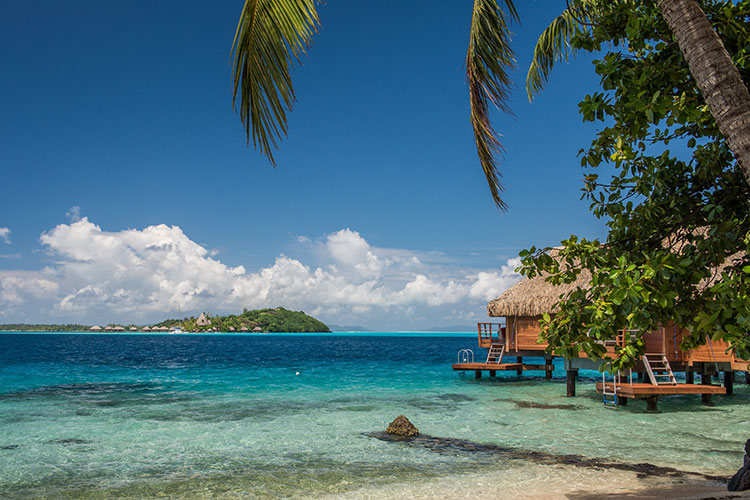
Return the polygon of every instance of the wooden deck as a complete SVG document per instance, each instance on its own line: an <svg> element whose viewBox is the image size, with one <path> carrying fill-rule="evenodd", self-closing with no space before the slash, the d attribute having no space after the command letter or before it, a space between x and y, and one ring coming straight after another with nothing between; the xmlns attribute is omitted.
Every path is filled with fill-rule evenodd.
<svg viewBox="0 0 750 500"><path fill-rule="evenodd" d="M523 370L548 370L553 371L553 365L535 364L513 363L456 363L452 365L453 370L458 371L468 371L485 370L494 371Z"/></svg>
<svg viewBox="0 0 750 500"><path fill-rule="evenodd" d="M684 394L725 394L726 390L724 387L711 385L686 384L668 385L655 385L648 383L620 383L617 388L617 395L622 397L631 398L641 398L655 396L675 395ZM607 392L612 392L613 383L606 383ZM602 383L597 383L596 388L597 392L602 393Z"/></svg>

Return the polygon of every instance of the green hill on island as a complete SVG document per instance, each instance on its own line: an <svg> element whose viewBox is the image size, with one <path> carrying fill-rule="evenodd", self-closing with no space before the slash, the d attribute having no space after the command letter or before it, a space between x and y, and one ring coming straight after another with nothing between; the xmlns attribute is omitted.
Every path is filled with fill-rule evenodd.
<svg viewBox="0 0 750 500"><path fill-rule="evenodd" d="M258 331L280 333L288 332L293 333L309 332L314 333L330 333L329 328L325 324L301 311L291 311L281 307L255 310L244 310L242 314L238 315L219 316L205 313L198 317L192 317L181 319L169 319L153 325L158 327L165 326L169 328L180 327L187 331L213 331L227 332Z"/></svg>

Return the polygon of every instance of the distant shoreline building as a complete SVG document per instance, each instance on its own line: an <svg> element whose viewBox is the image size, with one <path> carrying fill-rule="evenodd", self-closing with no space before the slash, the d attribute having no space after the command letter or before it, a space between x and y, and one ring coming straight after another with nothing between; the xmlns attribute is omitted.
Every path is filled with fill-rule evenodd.
<svg viewBox="0 0 750 500"><path fill-rule="evenodd" d="M199 326L207 326L211 325L211 320L207 318L205 313L201 313L197 320L196 321L196 325Z"/></svg>

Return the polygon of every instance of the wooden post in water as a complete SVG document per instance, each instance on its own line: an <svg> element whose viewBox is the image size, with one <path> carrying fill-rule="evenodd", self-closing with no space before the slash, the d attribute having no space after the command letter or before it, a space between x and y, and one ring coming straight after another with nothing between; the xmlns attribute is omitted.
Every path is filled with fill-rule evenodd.
<svg viewBox="0 0 750 500"><path fill-rule="evenodd" d="M617 406L626 406L628 401L627 398L619 396L617 398Z"/></svg>
<svg viewBox="0 0 750 500"><path fill-rule="evenodd" d="M545 380L552 380L553 363L552 359L545 359Z"/></svg>
<svg viewBox="0 0 750 500"><path fill-rule="evenodd" d="M496 371L494 370L489 370L489 373L490 377L495 377L496 375Z"/></svg>
<svg viewBox="0 0 750 500"><path fill-rule="evenodd" d="M726 395L733 395L734 375L734 371L724 371L724 386L726 390Z"/></svg>
<svg viewBox="0 0 750 500"><path fill-rule="evenodd" d="M482 378L482 374L481 370L475 370L475 379L480 379Z"/></svg>
<svg viewBox="0 0 750 500"><path fill-rule="evenodd" d="M519 367L516 369L516 373L518 376L522 375L523 371L523 367ZM517 356L517 363L523 363L523 357L521 356Z"/></svg>
<svg viewBox="0 0 750 500"><path fill-rule="evenodd" d="M569 397L575 397L576 393L576 380L578 372L578 369L566 369L567 395Z"/></svg>
<svg viewBox="0 0 750 500"><path fill-rule="evenodd" d="M694 373L690 367L686 367L685 377L686 381L686 384L694 384Z"/></svg>
<svg viewBox="0 0 750 500"><path fill-rule="evenodd" d="M657 405L658 397L656 396L650 396L646 398L647 409L645 410L648 412L657 412Z"/></svg>
<svg viewBox="0 0 750 500"><path fill-rule="evenodd" d="M747 385L750 385L750 372L745 372L745 380Z"/></svg>

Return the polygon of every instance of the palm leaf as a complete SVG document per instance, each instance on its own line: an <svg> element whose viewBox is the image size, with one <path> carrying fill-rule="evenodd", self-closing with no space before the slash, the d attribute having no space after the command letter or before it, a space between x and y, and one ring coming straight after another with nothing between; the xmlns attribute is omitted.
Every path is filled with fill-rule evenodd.
<svg viewBox="0 0 750 500"><path fill-rule="evenodd" d="M575 57L575 48L570 45L570 40L577 34L587 31L596 18L597 7L600 0L569 0L566 8L544 31L540 36L536 44L532 61L526 78L526 89L529 100L542 91L548 80L549 73L556 62L563 60L567 62L571 56ZM614 0L603 0L608 3Z"/></svg>
<svg viewBox="0 0 750 500"><path fill-rule="evenodd" d="M489 104L491 103L501 110L510 113L507 103L512 84L508 72L515 64L514 54L510 47L510 33L506 15L499 7L496 0L475 0L472 15L469 47L466 58L466 69L470 96L471 114L470 120L473 128L478 155L490 189L493 200L501 211L507 210L507 206L500 196L503 188L500 182L500 174L497 162L497 155L501 155L503 150L489 119ZM511 20L518 21L518 15L511 0L504 0Z"/></svg>
<svg viewBox="0 0 750 500"><path fill-rule="evenodd" d="M291 78L291 67L305 54L319 23L313 0L246 0L239 21L232 47L234 88L233 103L236 107L238 95L240 117L246 130L248 145L252 134L253 145L269 158L270 162L274 165L273 149L277 149L279 140L288 133L286 112L291 109L295 99Z"/></svg>

